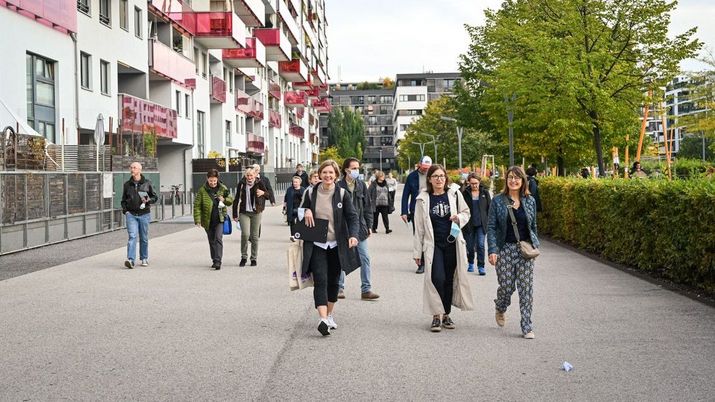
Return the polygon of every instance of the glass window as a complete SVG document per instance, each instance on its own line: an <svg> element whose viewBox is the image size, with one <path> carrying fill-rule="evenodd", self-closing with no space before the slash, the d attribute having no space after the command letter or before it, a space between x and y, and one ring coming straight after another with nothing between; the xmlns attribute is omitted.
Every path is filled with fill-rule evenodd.
<svg viewBox="0 0 715 402"><path fill-rule="evenodd" d="M197 139L196 143L198 154L198 158L204 158L204 131L205 113L201 111L197 111Z"/></svg>
<svg viewBox="0 0 715 402"><path fill-rule="evenodd" d="M229 147L231 146L231 121L227 120L225 122L225 145Z"/></svg>
<svg viewBox="0 0 715 402"><path fill-rule="evenodd" d="M134 10L134 26L135 34L138 38L142 38L142 11L139 7L135 7Z"/></svg>
<svg viewBox="0 0 715 402"><path fill-rule="evenodd" d="M28 124L51 142L56 142L55 123L56 118L55 103L54 62L32 54L26 54L26 70L27 120Z"/></svg>
<svg viewBox="0 0 715 402"><path fill-rule="evenodd" d="M191 119L191 109L190 102L191 102L189 94L185 94L185 115L187 119Z"/></svg>
<svg viewBox="0 0 715 402"><path fill-rule="evenodd" d="M181 92L177 90L176 92L175 90L175 109L177 113L177 115L180 115L181 113L181 100L182 102Z"/></svg>
<svg viewBox="0 0 715 402"><path fill-rule="evenodd" d="M111 7L110 0L99 0L99 19L101 23L110 26L111 24Z"/></svg>
<svg viewBox="0 0 715 402"><path fill-rule="evenodd" d="M80 56L80 76L81 84L82 88L86 89L91 90L91 55L88 54L81 51Z"/></svg>
<svg viewBox="0 0 715 402"><path fill-rule="evenodd" d="M100 89L102 94L109 95L109 62L102 60L100 62Z"/></svg>
<svg viewBox="0 0 715 402"><path fill-rule="evenodd" d="M119 16L120 28L121 28L128 31L128 0L120 0L119 5Z"/></svg>
<svg viewBox="0 0 715 402"><path fill-rule="evenodd" d="M91 10L90 9L90 0L78 0L77 3L77 9L81 12L90 15Z"/></svg>

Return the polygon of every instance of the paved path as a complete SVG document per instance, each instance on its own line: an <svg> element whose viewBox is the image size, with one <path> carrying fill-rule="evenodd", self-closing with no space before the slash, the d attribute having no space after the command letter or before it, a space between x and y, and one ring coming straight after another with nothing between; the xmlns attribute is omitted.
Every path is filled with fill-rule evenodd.
<svg viewBox="0 0 715 402"><path fill-rule="evenodd" d="M382 229L370 239L374 290L382 296L377 302L360 301L359 275L348 276L347 299L338 304L335 316L340 328L327 338L318 335L311 291L288 292L285 264L288 230L282 224L279 206L265 212L258 267L238 268L240 238L236 233L226 239L224 269L212 271L204 231L192 228L150 240L151 268L123 269L124 247L120 248L0 282L0 400L314 400L319 399L370 400L714 400L715 389L715 309L545 241L535 270L535 341L521 339L516 294L504 328L497 328L492 314L496 280L492 267L486 277L471 276L477 311L452 313L458 329L433 335L427 330L431 318L421 313L422 275L416 275L411 260L411 230L391 215L395 232L387 236ZM569 373L559 370L564 360L576 367Z"/></svg>

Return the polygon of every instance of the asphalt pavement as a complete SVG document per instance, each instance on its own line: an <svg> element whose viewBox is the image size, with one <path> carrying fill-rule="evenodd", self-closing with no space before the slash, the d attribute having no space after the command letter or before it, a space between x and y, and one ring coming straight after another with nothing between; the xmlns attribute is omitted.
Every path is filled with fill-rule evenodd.
<svg viewBox="0 0 715 402"><path fill-rule="evenodd" d="M150 268L123 269L124 242L117 240L95 255L97 237L57 246L73 252L77 258L48 260L48 267L0 281L0 400L318 400L643 400L712 401L715 394L715 309L547 241L535 267L534 315L535 340L523 340L519 327L518 297L514 293L504 329L494 322L495 273L489 266L486 276L470 275L477 310L470 312L452 311L457 329L429 333L431 317L422 313L423 275L417 275L411 257L411 228L391 214L392 234L385 234L383 226L370 239L373 290L382 296L376 301L360 301L360 279L357 273L347 276L346 299L337 303L335 317L339 327L328 337L319 336L311 289L289 292L286 261L289 232L277 205L265 211L257 267L240 267L240 233L224 237L224 263L221 271L212 271L205 231L179 222L174 233L163 234L151 226ZM23 258L21 254L1 257L1 271L6 271L8 258ZM570 373L559 369L566 360L575 367Z"/></svg>

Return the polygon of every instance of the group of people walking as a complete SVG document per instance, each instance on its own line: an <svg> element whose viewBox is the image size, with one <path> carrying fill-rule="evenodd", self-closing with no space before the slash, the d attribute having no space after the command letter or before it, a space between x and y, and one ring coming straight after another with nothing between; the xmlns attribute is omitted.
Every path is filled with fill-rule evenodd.
<svg viewBox="0 0 715 402"><path fill-rule="evenodd" d="M518 290L523 337L534 339L531 317L532 308L534 259L523 255L520 243L526 242L534 248L539 248L536 220L537 205L531 181L521 167L515 166L507 169L505 189L493 198L476 173L469 174L463 189L451 182L445 168L424 157L416 170L407 177L402 199L401 220L413 223L413 257L420 273L424 273L423 298L424 311L432 316L430 330L434 332L457 327L450 315L452 306L465 310L473 310L474 302L467 273L476 270L481 275L485 275L485 238L489 263L495 266L498 283L495 301L495 321L500 326L504 326L512 294ZM324 161L317 170L307 174L300 165L284 198L285 213L293 235L293 227L300 219L310 228L318 218L327 221L328 233L325 242L302 241L302 272L312 274L314 303L319 316L318 331L325 336L338 327L333 314L337 300L344 297L345 275L360 268L362 300L376 300L380 296L372 291L370 257L367 240L372 233L376 233L378 217L382 217L386 233L391 233L388 216L394 209L395 183L378 170L368 186L360 177L360 160L348 157L341 167L332 160ZM225 220L239 221L241 228L241 266L258 264L258 244L262 214L268 201L275 206L275 198L269 181L261 178L259 165L245 170L234 197L221 181L217 170L207 172L207 181L197 192L194 204L194 223L206 231L214 269L220 269L223 255L223 225ZM151 204L157 200L150 182L141 175L141 164L132 164L132 178L123 186L122 207L126 215L129 237L126 266L133 269L136 256L136 236L140 236L140 259L143 265L148 265L147 229L143 226Z"/></svg>

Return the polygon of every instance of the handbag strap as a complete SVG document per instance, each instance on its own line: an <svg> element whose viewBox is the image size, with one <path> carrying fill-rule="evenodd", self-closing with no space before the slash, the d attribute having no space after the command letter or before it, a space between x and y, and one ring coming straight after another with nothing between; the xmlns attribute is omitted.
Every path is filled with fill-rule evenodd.
<svg viewBox="0 0 715 402"><path fill-rule="evenodd" d="M509 205L507 207L509 215L510 215L513 229L517 242L521 242L518 229L514 213L513 212L513 206Z"/></svg>

